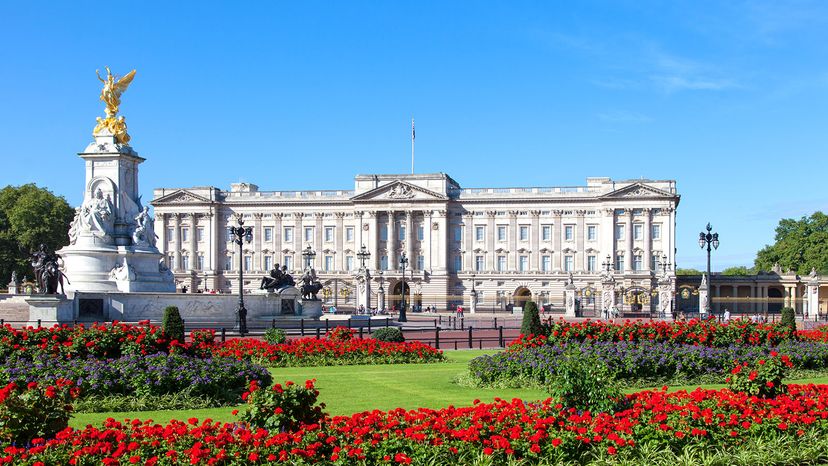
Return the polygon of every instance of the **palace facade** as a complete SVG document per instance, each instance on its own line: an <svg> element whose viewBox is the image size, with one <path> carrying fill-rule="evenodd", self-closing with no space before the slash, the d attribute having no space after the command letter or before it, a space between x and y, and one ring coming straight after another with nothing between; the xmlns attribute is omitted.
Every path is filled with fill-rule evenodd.
<svg viewBox="0 0 828 466"><path fill-rule="evenodd" d="M479 312L518 306L528 299L560 308L564 301L564 288L570 276L577 287L581 315L598 315L601 272L611 268L618 288L630 291L632 311L655 309L656 271L674 277L676 209L680 200L674 180L613 180L609 178L588 178L585 186L565 187L464 188L449 175L440 173L409 175L356 175L354 190L262 191L253 183L236 183L227 191L215 187L163 188L154 190L155 227L159 246L176 278L178 288L238 291L238 266L244 267L244 289L257 290L261 277L279 263L295 273L304 267L303 251L309 248L315 253L312 264L325 285L321 296L329 303L347 307L354 304L354 275L362 266L358 253L363 245L370 254L365 263L372 276L372 306L376 308L380 287L388 294L387 307L395 306L403 290L400 257L406 255L405 292L411 305L444 309L469 303L470 289L476 289ZM240 250L227 233L239 215L253 230L252 241Z"/></svg>

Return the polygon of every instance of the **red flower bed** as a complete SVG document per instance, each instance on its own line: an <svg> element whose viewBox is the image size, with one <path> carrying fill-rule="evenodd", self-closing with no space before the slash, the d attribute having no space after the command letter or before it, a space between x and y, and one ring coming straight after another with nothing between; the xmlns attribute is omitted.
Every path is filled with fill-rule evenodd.
<svg viewBox="0 0 828 466"><path fill-rule="evenodd" d="M337 464L376 464L437 462L441 464L464 463L480 454L493 456L495 463L507 457L577 461L594 454L633 455L638 444L645 443L651 448L667 448L678 451L690 443L702 448L731 448L735 450L749 438L769 433L794 439L809 433L828 434L828 386L791 386L786 394L773 399L763 399L727 390L698 390L690 392L643 391L627 397L629 408L614 414L582 412L563 408L550 400L532 404L517 399L459 408L375 411L323 419L316 423L281 432L252 429L241 423L225 424L204 420L172 421L166 425L137 421L117 422L111 419L102 427L88 427L79 431L68 429L30 449L5 447L0 463L32 464L227 464L277 462Z"/></svg>
<svg viewBox="0 0 828 466"><path fill-rule="evenodd" d="M354 338L350 339L330 339L300 338L281 344L270 344L263 340L247 339L231 339L222 344L218 344L212 349L215 356L229 356L237 358L252 358L272 366L367 364L430 362L443 360L442 352L420 342L389 343L371 339Z"/></svg>
<svg viewBox="0 0 828 466"><path fill-rule="evenodd" d="M703 321L699 320L691 320L687 322L641 321L608 322L587 320L580 322L570 322L559 320L546 327L548 341L552 343L570 341L651 341L719 347L726 347L730 345L776 345L782 341L792 337L790 328L779 324L765 324L755 323L748 320L736 320L725 323L719 323L714 320ZM538 341L528 342L523 340L522 345L543 343Z"/></svg>
<svg viewBox="0 0 828 466"><path fill-rule="evenodd" d="M828 343L828 325L824 325L814 329L797 331L797 335L800 339L824 343Z"/></svg>

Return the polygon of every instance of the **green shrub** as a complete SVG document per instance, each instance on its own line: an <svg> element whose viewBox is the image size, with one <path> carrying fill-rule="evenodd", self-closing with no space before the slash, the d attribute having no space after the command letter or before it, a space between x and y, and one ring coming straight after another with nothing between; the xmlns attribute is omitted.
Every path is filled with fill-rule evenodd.
<svg viewBox="0 0 828 466"><path fill-rule="evenodd" d="M791 334L794 338L796 334L796 326L795 313L794 309L789 307L785 307L781 309L781 316L780 325L790 328Z"/></svg>
<svg viewBox="0 0 828 466"><path fill-rule="evenodd" d="M11 443L24 444L28 443L35 438L52 438L59 432L67 427L72 409L71 400L78 396L78 390L70 380L60 379L53 384L31 382L25 386L10 383L0 390L0 444L7 445Z"/></svg>
<svg viewBox="0 0 828 466"><path fill-rule="evenodd" d="M287 339L285 331L279 328L269 328L264 334L264 340L271 344L280 344L285 343Z"/></svg>
<svg viewBox="0 0 828 466"><path fill-rule="evenodd" d="M786 387L782 382L788 370L794 366L787 355L779 355L776 351L772 351L767 359L758 359L751 363L746 362L742 363L737 362L726 381L730 389L735 392L743 392L749 395L770 398L786 391Z"/></svg>
<svg viewBox="0 0 828 466"><path fill-rule="evenodd" d="M534 301L527 301L523 307L523 317L521 329L521 333L524 335L543 335L543 327L541 323L537 305Z"/></svg>
<svg viewBox="0 0 828 466"><path fill-rule="evenodd" d="M240 414L240 420L254 426L276 432L296 429L301 423L310 424L318 422L323 416L324 403L317 405L318 392L314 387L314 380L307 380L304 386L297 385L290 381L280 384L275 384L268 389L259 387L255 381L250 382L250 389L243 396L247 404L246 408Z"/></svg>
<svg viewBox="0 0 828 466"><path fill-rule="evenodd" d="M179 310L176 306L169 306L165 308L162 323L162 327L166 336L171 340L176 340L182 343L185 341L185 336L184 323L180 315Z"/></svg>
<svg viewBox="0 0 828 466"><path fill-rule="evenodd" d="M398 342L400 343L405 341L404 335L400 329L395 327L384 327L386 328L381 328L374 332L372 336L375 340L386 342Z"/></svg>
<svg viewBox="0 0 828 466"><path fill-rule="evenodd" d="M551 396L556 399L564 406L594 412L614 412L623 396L620 388L607 365L595 356L584 354L578 349L568 351L563 354L555 375L547 388Z"/></svg>

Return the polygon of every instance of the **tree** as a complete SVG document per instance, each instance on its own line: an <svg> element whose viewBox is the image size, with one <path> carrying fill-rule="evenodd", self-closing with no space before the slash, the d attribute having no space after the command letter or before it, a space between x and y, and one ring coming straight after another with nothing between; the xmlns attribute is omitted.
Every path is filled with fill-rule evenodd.
<svg viewBox="0 0 828 466"><path fill-rule="evenodd" d="M29 260L30 253L38 248L40 244L44 244L50 249L56 250L68 244L68 229L74 217L74 210L62 196L57 196L47 189L38 187L34 184L27 184L20 186L7 186L0 191L0 283L5 284L15 270L21 280L25 276L34 277Z"/></svg>
<svg viewBox="0 0 828 466"><path fill-rule="evenodd" d="M704 272L701 271L696 269L688 268L677 268L675 273L677 274L675 275L702 275Z"/></svg>
<svg viewBox="0 0 828 466"><path fill-rule="evenodd" d="M750 275L754 275L755 273L753 268L749 268L745 266L733 266L735 267L730 267L723 270L720 274L727 276Z"/></svg>
<svg viewBox="0 0 828 466"><path fill-rule="evenodd" d="M523 307L523 317L521 329L521 333L524 335L542 335L544 332L540 319L537 304L533 301L527 301Z"/></svg>
<svg viewBox="0 0 828 466"><path fill-rule="evenodd" d="M774 264L778 264L783 270L790 270L800 274L808 274L813 268L822 273L828 272L828 215L818 211L808 217L804 216L798 220L794 219L782 219L776 228L775 241L774 245L767 245L757 253L755 264L757 270L771 270Z"/></svg>

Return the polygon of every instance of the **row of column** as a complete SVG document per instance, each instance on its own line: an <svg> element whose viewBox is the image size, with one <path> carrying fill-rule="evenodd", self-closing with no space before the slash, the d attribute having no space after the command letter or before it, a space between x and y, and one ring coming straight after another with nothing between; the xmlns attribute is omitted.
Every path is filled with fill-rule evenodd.
<svg viewBox="0 0 828 466"><path fill-rule="evenodd" d="M716 312L723 312L726 306L733 313L768 313L769 295L770 286L753 284L749 285L729 284L712 284L711 291L714 298L718 298L713 307ZM783 288L782 297L782 307L790 307L798 311L802 309L797 302L799 298L796 285L780 284ZM739 288L750 287L749 296L739 296ZM737 299L727 302L728 298L747 298L750 300L744 303ZM728 290L730 293L723 293L723 290Z"/></svg>
<svg viewBox="0 0 828 466"><path fill-rule="evenodd" d="M171 269L178 272L197 270L199 254L204 256L204 269L215 271L219 266L216 261L219 254L218 246L222 237L215 234L218 229L218 217L211 213L189 213L185 214L170 214L168 219L165 214L157 214L155 232L158 237L157 244L159 250L168 254L172 251L173 261ZM182 217L188 220L186 224L189 230L188 244L184 244L181 233L183 224ZM182 256L184 252L188 253L189 259L186 271L182 266ZM204 228L201 246L198 241L198 227ZM172 241L167 237L168 229L172 229Z"/></svg>

